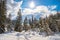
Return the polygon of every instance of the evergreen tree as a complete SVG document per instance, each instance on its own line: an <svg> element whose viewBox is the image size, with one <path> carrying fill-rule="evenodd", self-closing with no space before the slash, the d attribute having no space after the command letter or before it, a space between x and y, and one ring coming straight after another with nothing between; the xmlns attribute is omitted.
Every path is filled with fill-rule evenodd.
<svg viewBox="0 0 60 40"><path fill-rule="evenodd" d="M34 28L34 18L32 14L32 18L31 21L32 19L31 28Z"/></svg>
<svg viewBox="0 0 60 40"><path fill-rule="evenodd" d="M22 20L21 9L19 9L19 10L16 22L15 29L13 30L20 32L22 31Z"/></svg>
<svg viewBox="0 0 60 40"><path fill-rule="evenodd" d="M24 22L24 28L26 32L29 28L27 27L29 26L27 17L25 17Z"/></svg>
<svg viewBox="0 0 60 40"><path fill-rule="evenodd" d="M59 29L57 24L56 21L56 20L60 19L58 18L58 14L54 14L56 15L50 15L49 18L49 28L54 32L59 32Z"/></svg>
<svg viewBox="0 0 60 40"><path fill-rule="evenodd" d="M44 29L47 34L48 35L49 35L53 33L51 29L49 27L49 19L46 15L45 21L44 19L45 23L44 21L45 26Z"/></svg>
<svg viewBox="0 0 60 40"><path fill-rule="evenodd" d="M0 33L3 33L5 30L5 26L4 23L5 25L6 15L6 0L0 0Z"/></svg>
<svg viewBox="0 0 60 40"><path fill-rule="evenodd" d="M44 30L43 26L44 28L44 22L43 18L40 17L39 20L39 26L40 32L43 32Z"/></svg>
<svg viewBox="0 0 60 40"><path fill-rule="evenodd" d="M9 16L6 21L8 25L7 26L7 31L11 32L12 30L11 24L12 26L11 18L11 14L9 14Z"/></svg>
<svg viewBox="0 0 60 40"><path fill-rule="evenodd" d="M29 19L29 25L31 29L32 27L32 21L33 20Z"/></svg>
<svg viewBox="0 0 60 40"><path fill-rule="evenodd" d="M34 28L38 28L38 21L35 17L33 21L34 27Z"/></svg>

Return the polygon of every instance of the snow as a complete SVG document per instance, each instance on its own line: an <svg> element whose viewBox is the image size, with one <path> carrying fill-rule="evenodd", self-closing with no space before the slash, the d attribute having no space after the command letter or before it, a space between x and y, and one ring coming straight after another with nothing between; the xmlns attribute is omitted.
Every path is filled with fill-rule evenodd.
<svg viewBox="0 0 60 40"><path fill-rule="evenodd" d="M25 31L20 32L16 32L12 31L13 32L7 32L3 34L0 34L0 40L60 40L60 33L58 34L59 33L49 36L38 35L40 34L34 31L29 31L25 32Z"/></svg>

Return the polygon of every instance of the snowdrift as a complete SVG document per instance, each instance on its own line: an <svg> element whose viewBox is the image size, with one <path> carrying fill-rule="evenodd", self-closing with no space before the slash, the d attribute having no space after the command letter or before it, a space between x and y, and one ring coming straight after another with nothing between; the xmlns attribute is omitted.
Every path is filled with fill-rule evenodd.
<svg viewBox="0 0 60 40"><path fill-rule="evenodd" d="M49 36L41 35L40 36L38 32L32 31L26 31L28 32L23 31L21 32L7 32L3 34L0 34L0 40L60 40L60 34L56 34Z"/></svg>

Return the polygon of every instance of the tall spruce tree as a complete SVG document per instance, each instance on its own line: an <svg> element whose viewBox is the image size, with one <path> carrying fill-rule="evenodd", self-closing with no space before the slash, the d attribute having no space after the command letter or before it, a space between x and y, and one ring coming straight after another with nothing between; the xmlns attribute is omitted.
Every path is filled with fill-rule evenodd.
<svg viewBox="0 0 60 40"><path fill-rule="evenodd" d="M12 25L11 18L11 14L9 14L9 16L6 21L8 25L7 26L7 31L11 32L12 30L11 23Z"/></svg>
<svg viewBox="0 0 60 40"><path fill-rule="evenodd" d="M26 32L28 29L28 21L27 17L25 17L24 22L24 28Z"/></svg>
<svg viewBox="0 0 60 40"><path fill-rule="evenodd" d="M39 28L42 33L44 31L43 26L44 26L43 23L44 25L43 18L40 17L39 20Z"/></svg>
<svg viewBox="0 0 60 40"><path fill-rule="evenodd" d="M32 27L32 21L33 20L29 19L29 25L31 29Z"/></svg>
<svg viewBox="0 0 60 40"><path fill-rule="evenodd" d="M22 31L22 18L21 9L19 9L19 10L16 22L15 29L13 30L20 32Z"/></svg>
<svg viewBox="0 0 60 40"><path fill-rule="evenodd" d="M38 28L38 21L35 17L33 23L34 24L34 28Z"/></svg>
<svg viewBox="0 0 60 40"><path fill-rule="evenodd" d="M6 1L8 0L0 0L0 33L4 33L5 29L5 25L3 24L5 24L6 16Z"/></svg>
<svg viewBox="0 0 60 40"><path fill-rule="evenodd" d="M34 28L34 18L32 14L32 20L31 18L32 21L31 28Z"/></svg>
<svg viewBox="0 0 60 40"><path fill-rule="evenodd" d="M49 35L53 33L51 29L49 27L49 19L46 15L46 17L44 21L44 25L45 25L44 29L48 36Z"/></svg>

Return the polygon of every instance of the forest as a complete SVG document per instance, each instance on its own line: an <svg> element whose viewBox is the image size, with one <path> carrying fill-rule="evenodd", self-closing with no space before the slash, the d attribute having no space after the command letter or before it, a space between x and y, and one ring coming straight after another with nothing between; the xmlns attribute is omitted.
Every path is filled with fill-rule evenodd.
<svg viewBox="0 0 60 40"><path fill-rule="evenodd" d="M47 16L44 18L40 17L38 21L37 18L33 17L35 16L30 16L33 18L28 19L27 15L23 21L22 23L22 15L21 10L20 8L17 14L19 15L16 17L16 20L11 20L11 14L8 15L8 17L6 17L7 13L6 2L6 0L2 1L3 0L0 0L0 34L6 32L6 31L11 32L11 31L22 32L23 30L28 31L30 30L35 31L42 32L46 32L47 35L49 35L53 34L57 32L60 32L60 12L55 13L57 14L52 15L52 13L48 18Z"/></svg>

